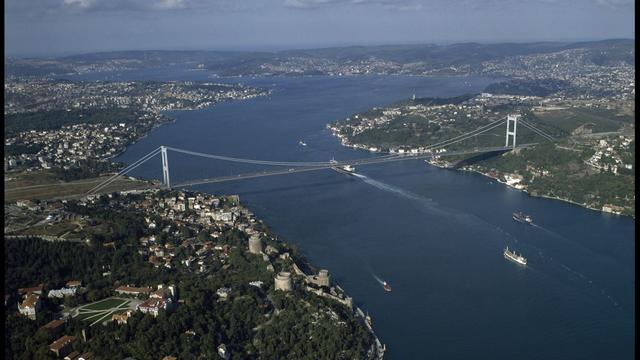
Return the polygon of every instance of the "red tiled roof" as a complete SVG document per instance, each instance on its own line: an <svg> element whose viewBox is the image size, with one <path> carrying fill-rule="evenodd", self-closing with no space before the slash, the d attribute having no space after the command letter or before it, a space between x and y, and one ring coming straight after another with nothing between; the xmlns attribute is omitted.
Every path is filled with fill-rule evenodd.
<svg viewBox="0 0 640 360"><path fill-rule="evenodd" d="M80 352L76 351L71 352L71 353L64 357L65 360L73 360L77 359L77 358L80 354Z"/></svg>
<svg viewBox="0 0 640 360"><path fill-rule="evenodd" d="M34 307L38 300L39 300L39 296L35 294L30 294L20 305L21 308Z"/></svg>
<svg viewBox="0 0 640 360"><path fill-rule="evenodd" d="M90 352L85 352L77 357L77 359L88 360L92 360L94 358L92 353Z"/></svg>
<svg viewBox="0 0 640 360"><path fill-rule="evenodd" d="M57 351L58 351L66 345L72 342L75 338L75 336L64 335L49 345L50 350Z"/></svg>
<svg viewBox="0 0 640 360"><path fill-rule="evenodd" d="M58 328L63 325L64 325L65 322L59 319L54 319L56 320L53 320L41 327L40 328L39 330L53 330Z"/></svg>
<svg viewBox="0 0 640 360"><path fill-rule="evenodd" d="M140 287L121 286L115 289L119 292L138 293L147 293L151 292L152 289L147 287L144 288Z"/></svg>
<svg viewBox="0 0 640 360"><path fill-rule="evenodd" d="M165 303L164 299L158 298L150 298L145 301L138 306L141 308L163 308L165 304Z"/></svg>

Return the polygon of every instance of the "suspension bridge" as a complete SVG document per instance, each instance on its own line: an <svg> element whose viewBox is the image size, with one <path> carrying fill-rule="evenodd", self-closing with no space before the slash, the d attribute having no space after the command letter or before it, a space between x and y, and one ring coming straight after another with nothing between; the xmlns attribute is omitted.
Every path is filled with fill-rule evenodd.
<svg viewBox="0 0 640 360"><path fill-rule="evenodd" d="M163 186L169 189L173 187L180 188L197 185L288 174L314 171L349 166L355 166L438 157L500 152L505 152L534 146L538 143L520 144L516 146L517 125L520 124L548 141L555 141L554 137L530 123L520 119L520 115L507 115L505 145L452 151L446 151L446 147L490 131L504 124L504 120L500 119L463 134L428 146L425 151L418 153L389 154L376 157L343 161L307 162L271 161L240 158L198 152L166 146L160 146L126 167L116 174L89 190L86 195L96 194L120 177L124 176L159 154L162 159ZM168 155L169 151L205 158L230 162L279 167L279 169L234 175L192 180L175 184L171 184Z"/></svg>

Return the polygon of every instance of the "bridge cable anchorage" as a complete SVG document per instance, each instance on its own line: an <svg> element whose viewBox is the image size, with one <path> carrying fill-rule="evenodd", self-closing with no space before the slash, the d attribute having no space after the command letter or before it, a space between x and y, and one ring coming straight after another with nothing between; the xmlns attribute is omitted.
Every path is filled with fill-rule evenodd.
<svg viewBox="0 0 640 360"><path fill-rule="evenodd" d="M144 163L149 160L154 156L158 154L156 153L150 157L132 167L125 172L121 173L104 183L100 185L100 187L92 191L95 192L104 189L105 187L109 185L116 180L117 180L118 177L122 176L138 167Z"/></svg>
<svg viewBox="0 0 640 360"><path fill-rule="evenodd" d="M481 134L491 130L501 125L503 120L499 120L484 126L482 127L487 127L479 132L476 131L480 129L478 129L441 142L434 144L428 146L428 149L432 150L442 148L463 141L467 139Z"/></svg>
<svg viewBox="0 0 640 360"><path fill-rule="evenodd" d="M119 177L131 171L144 163L149 160L154 156L158 154L155 150L154 153L148 155L140 159L121 171L97 186L87 192L86 194L94 193L102 189L107 186L113 182Z"/></svg>
<svg viewBox="0 0 640 360"><path fill-rule="evenodd" d="M534 129L539 131L541 133L547 136L548 137L556 139L554 137L547 132L537 127L530 122L523 120L522 119L523 124L525 124Z"/></svg>
<svg viewBox="0 0 640 360"><path fill-rule="evenodd" d="M528 123L524 123L523 121L523 126L527 127L529 129L539 135L545 139L549 141L555 141L555 138L551 136L537 128Z"/></svg>
<svg viewBox="0 0 640 360"><path fill-rule="evenodd" d="M493 125L498 124L502 122L502 120L498 120L483 126L479 128L468 132L457 136L434 144L430 144L429 147L432 148L436 148L445 146L447 145L439 146L442 144L451 142L457 140L458 138L465 137L473 133L479 132L477 133L479 134L489 130L491 130L487 128ZM471 136L475 136L477 134L475 134Z"/></svg>
<svg viewBox="0 0 640 360"><path fill-rule="evenodd" d="M521 120L522 124L527 127L533 131L538 133L540 135L551 141L554 141L555 139L556 138L546 132L536 127L530 123L523 120Z"/></svg>
<svg viewBox="0 0 640 360"><path fill-rule="evenodd" d="M530 122L522 120L530 126L535 128L539 131L548 136L555 139L555 137L551 135L547 132L537 127Z"/></svg>
<svg viewBox="0 0 640 360"><path fill-rule="evenodd" d="M119 177L138 167L138 166L147 161L157 154L160 150L160 148L156 148L151 152L126 167L119 172L112 176L110 178L99 184L85 193L86 196L97 191L103 188L108 185Z"/></svg>
<svg viewBox="0 0 640 360"><path fill-rule="evenodd" d="M475 136L490 130L496 127L504 120L498 120L483 126L479 128L457 136L437 143L428 145L428 148L433 149L441 148L442 147L447 146L451 143L455 143L459 141L465 140L470 137Z"/></svg>

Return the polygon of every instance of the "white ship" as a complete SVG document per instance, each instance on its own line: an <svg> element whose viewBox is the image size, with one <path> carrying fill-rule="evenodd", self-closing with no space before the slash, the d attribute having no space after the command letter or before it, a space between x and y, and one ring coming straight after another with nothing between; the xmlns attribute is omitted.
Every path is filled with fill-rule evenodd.
<svg viewBox="0 0 640 360"><path fill-rule="evenodd" d="M308 145L302 140L299 140L299 145L306 146Z"/></svg>
<svg viewBox="0 0 640 360"><path fill-rule="evenodd" d="M336 166L331 168L335 170L338 172L351 175L352 174L355 172L355 167L354 167L350 165L345 165L341 166Z"/></svg>
<svg viewBox="0 0 640 360"><path fill-rule="evenodd" d="M532 223L532 218L528 215L525 214L521 212L515 212L512 214L512 218L517 221L523 223L531 225L533 222Z"/></svg>
<svg viewBox="0 0 640 360"><path fill-rule="evenodd" d="M503 253L504 257L507 259L522 265L527 265L527 259L520 255L516 255L515 251L509 251L508 246L507 246Z"/></svg>

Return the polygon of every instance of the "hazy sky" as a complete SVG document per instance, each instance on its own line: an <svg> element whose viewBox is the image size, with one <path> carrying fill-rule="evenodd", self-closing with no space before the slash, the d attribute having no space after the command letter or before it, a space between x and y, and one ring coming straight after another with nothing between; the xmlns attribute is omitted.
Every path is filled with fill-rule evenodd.
<svg viewBox="0 0 640 360"><path fill-rule="evenodd" d="M5 0L5 52L9 55L39 55L131 49L251 49L265 50L306 47L319 47L339 45L417 43L485 42L551 40L581 40L615 38L634 38L634 0Z"/></svg>

